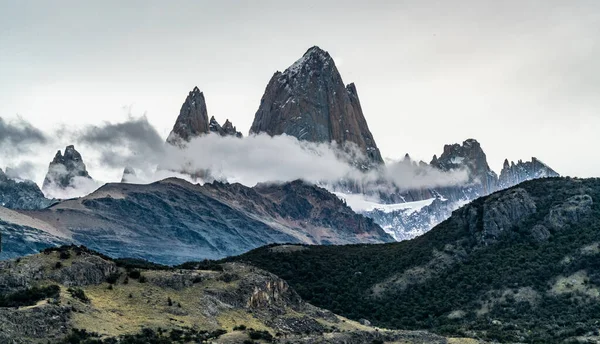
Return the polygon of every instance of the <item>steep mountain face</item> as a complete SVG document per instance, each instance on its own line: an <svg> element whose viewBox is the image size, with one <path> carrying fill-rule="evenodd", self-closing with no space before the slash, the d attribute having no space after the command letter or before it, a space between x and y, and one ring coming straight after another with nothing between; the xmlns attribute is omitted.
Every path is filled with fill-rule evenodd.
<svg viewBox="0 0 600 344"><path fill-rule="evenodd" d="M32 181L21 181L8 177L0 168L0 206L12 209L41 209L49 206L55 202L54 200L47 199L37 185Z"/></svg>
<svg viewBox="0 0 600 344"><path fill-rule="evenodd" d="M226 261L244 261L272 272L283 278L309 302L354 319L368 319L374 324L393 328L424 329L447 334L469 333L473 336L496 342L535 342L540 343L595 342L599 340L597 324L600 319L600 275L598 267L600 263L600 179L545 178L530 181L476 200L454 212L451 217L427 233L412 240L382 245L331 247L321 246L303 247L301 251L279 251L276 246L258 249Z"/></svg>
<svg viewBox="0 0 600 344"><path fill-rule="evenodd" d="M229 135L238 137L242 136L231 123L228 119L223 127L216 121L214 117L209 118L204 95L196 86L188 95L182 106L173 128L167 139L167 143L175 145L181 145L196 137L213 132L223 136Z"/></svg>
<svg viewBox="0 0 600 344"><path fill-rule="evenodd" d="M373 328L341 317L329 311L315 307L301 299L286 282L272 274L248 265L236 263L214 264L186 264L173 269L141 261L115 260L82 247L66 246L17 260L0 262L0 342L21 344L30 343L207 343L312 343L355 344L384 342L405 343L448 343L446 338L425 332L395 331Z"/></svg>
<svg viewBox="0 0 600 344"><path fill-rule="evenodd" d="M166 264L172 264L208 258L214 259L241 253L269 243L341 244L390 242L394 240L371 220L356 214L339 199L325 190L299 181L277 186L262 185L252 188L237 184L224 184L216 182L212 184L195 185L179 179L173 178L147 185L127 184L107 184L91 194L82 198L63 201L47 209L36 211L22 211L18 213L36 220L25 225L47 232L51 230L78 243L115 257L131 257L142 258ZM12 220L0 215L0 219L10 224ZM4 246L5 251L12 248Z"/></svg>
<svg viewBox="0 0 600 344"><path fill-rule="evenodd" d="M519 160L516 165L512 160L509 164L508 159L504 160L503 168L500 174L498 183L500 188L507 188L525 181L534 179L550 177L558 177L559 174L542 162L533 156L531 161L525 161Z"/></svg>
<svg viewBox="0 0 600 344"><path fill-rule="evenodd" d="M268 83L249 133L266 133L272 136L286 134L301 140L316 142L335 142L349 150L353 144L367 159L357 162L360 168L366 169L383 163L381 155L364 117L356 89L355 84L345 86L332 58L329 54L318 47L312 47L301 58L283 72L276 72Z"/></svg>
<svg viewBox="0 0 600 344"><path fill-rule="evenodd" d="M81 155L78 151L76 151L73 145L70 145L65 148L64 156L59 149L50 165L43 183L42 190L45 191L50 188L54 188L63 189L74 186L77 178L87 179L91 180L92 178L87 171Z"/></svg>

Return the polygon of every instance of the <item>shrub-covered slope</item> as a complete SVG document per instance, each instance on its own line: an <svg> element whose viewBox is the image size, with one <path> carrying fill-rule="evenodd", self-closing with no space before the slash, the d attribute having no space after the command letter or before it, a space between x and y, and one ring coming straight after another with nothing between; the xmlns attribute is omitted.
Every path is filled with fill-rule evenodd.
<svg viewBox="0 0 600 344"><path fill-rule="evenodd" d="M459 338L451 340L425 332L393 331L366 326L340 317L326 310L317 308L303 301L287 283L272 274L248 265L236 263L214 264L188 264L173 268L133 259L115 260L81 247L66 246L46 250L42 253L15 260L0 262L0 343L67 343L104 344L125 343L131 344L164 343L337 343L354 344L392 342L397 343L464 343Z"/></svg>
<svg viewBox="0 0 600 344"><path fill-rule="evenodd" d="M230 260L245 261L272 272L289 282L303 298L316 305L354 319L366 318L378 326L408 329L427 329L443 334L464 335L502 341L537 342L557 342L566 339L598 339L600 317L600 179L549 178L526 182L515 187L479 199L453 213L452 217L421 237L405 242L378 245L320 246L271 246L258 249Z"/></svg>

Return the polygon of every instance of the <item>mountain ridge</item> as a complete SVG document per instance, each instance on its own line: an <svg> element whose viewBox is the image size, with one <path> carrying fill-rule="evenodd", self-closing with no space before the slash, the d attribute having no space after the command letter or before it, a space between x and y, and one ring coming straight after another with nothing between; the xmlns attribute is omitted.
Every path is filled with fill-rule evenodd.
<svg viewBox="0 0 600 344"><path fill-rule="evenodd" d="M285 243L335 244L388 242L394 240L371 220L355 213L334 195L321 188L299 181L277 185L261 185L251 189L240 184L208 183L202 186L175 178L169 178L162 181L144 185L138 184L109 183L84 197L62 201L46 209L38 210L19 210L20 213L47 224L75 242L115 257L129 257L142 258L166 264L174 264L196 259L221 258L274 242ZM9 233L18 230L17 224L8 223L0 228Z"/></svg>

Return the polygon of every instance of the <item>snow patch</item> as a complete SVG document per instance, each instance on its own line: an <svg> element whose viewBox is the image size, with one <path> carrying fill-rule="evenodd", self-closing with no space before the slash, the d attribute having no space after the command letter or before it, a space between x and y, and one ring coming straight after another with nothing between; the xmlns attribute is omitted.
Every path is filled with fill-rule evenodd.
<svg viewBox="0 0 600 344"><path fill-rule="evenodd" d="M400 210L405 210L407 214L411 214L415 212L419 211L423 208L432 204L435 198L412 202L408 202L392 204L384 204L372 199L368 199L364 194L348 194L337 192L333 192L337 197L343 200L356 212L367 212L375 210L379 210L388 213Z"/></svg>

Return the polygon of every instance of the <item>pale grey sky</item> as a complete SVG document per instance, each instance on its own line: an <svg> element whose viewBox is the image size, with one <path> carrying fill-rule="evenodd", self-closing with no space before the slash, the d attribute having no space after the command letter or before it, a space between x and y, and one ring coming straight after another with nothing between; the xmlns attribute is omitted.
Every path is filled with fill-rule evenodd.
<svg viewBox="0 0 600 344"><path fill-rule="evenodd" d="M65 126L77 128L89 124L125 121L130 110L136 117L145 113L152 124L166 137L189 90L197 85L205 94L209 113L222 122L228 117L246 135L267 83L275 70L283 70L315 44L331 53L346 83L355 82L367 121L384 156L397 159L408 152L415 158L429 161L433 154L440 154L444 145L473 137L481 142L491 166L498 172L505 157L514 160L536 156L562 174L585 177L600 176L600 160L596 151L600 144L600 2L583 0L459 1L182 1L12 1L0 0L0 116L8 120L18 115L48 133ZM46 166L55 152L71 142L66 138L56 146L48 145L34 151ZM82 150L91 174L111 178L93 158L92 148ZM0 158L1 168L16 161L14 156Z"/></svg>

